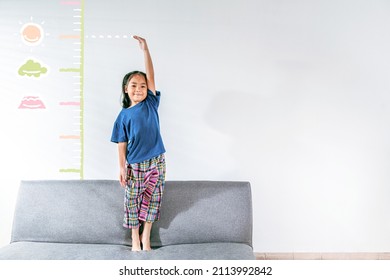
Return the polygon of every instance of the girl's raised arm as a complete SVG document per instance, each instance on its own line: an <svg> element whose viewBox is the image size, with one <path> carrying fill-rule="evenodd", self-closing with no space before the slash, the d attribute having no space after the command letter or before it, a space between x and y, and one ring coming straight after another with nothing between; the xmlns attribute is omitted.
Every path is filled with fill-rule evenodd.
<svg viewBox="0 0 390 280"><path fill-rule="evenodd" d="M148 47L145 39L141 37L137 36L133 36L134 39L138 40L141 50L143 50L144 54L145 67L147 79L147 85L149 90L153 92L153 94L156 94L155 83L154 74L154 70L152 61Z"/></svg>

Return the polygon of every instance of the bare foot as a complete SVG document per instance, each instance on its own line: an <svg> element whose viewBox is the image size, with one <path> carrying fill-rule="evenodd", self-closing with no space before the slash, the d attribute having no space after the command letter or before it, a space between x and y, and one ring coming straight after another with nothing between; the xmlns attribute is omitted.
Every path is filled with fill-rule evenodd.
<svg viewBox="0 0 390 280"><path fill-rule="evenodd" d="M139 234L138 229L133 229L132 232L132 251L141 251L141 247L140 238Z"/></svg>
<svg viewBox="0 0 390 280"><path fill-rule="evenodd" d="M145 251L150 251L152 250L150 244L150 239L148 238L143 239L142 237L143 237L141 234L140 239L142 243L142 250Z"/></svg>
<svg viewBox="0 0 390 280"><path fill-rule="evenodd" d="M141 251L141 247L139 239L137 242L137 240L133 240L132 243L132 251Z"/></svg>

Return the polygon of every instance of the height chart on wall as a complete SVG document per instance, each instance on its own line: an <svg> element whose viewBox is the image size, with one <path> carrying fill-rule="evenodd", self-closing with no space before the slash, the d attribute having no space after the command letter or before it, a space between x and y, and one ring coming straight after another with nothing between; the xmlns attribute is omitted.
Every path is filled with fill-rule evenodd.
<svg viewBox="0 0 390 280"><path fill-rule="evenodd" d="M70 2L64 1L60 3L65 8L73 10L73 16L71 19L73 26L69 31L69 33L59 35L58 39L68 44L69 50L69 64L65 65L58 70L62 75L71 76L72 80L71 84L73 87L70 96L68 96L63 101L59 102L59 106L63 107L68 110L73 117L73 129L70 131L64 131L59 137L59 138L73 147L71 156L75 159L79 159L79 165L75 167L65 166L58 171L65 173L76 173L80 175L81 180L84 176L83 172L84 142L84 135L83 131L84 127L84 114L83 110L84 94L83 88L84 82L84 57L83 59L84 53L84 5L83 1L77 2L74 1Z"/></svg>
<svg viewBox="0 0 390 280"><path fill-rule="evenodd" d="M27 19L20 19L18 23L19 32L13 34L19 37L18 46L20 50L17 56L22 60L13 73L17 73L17 83L23 90L17 89L18 94L23 93L16 108L20 111L18 118L28 120L22 123L27 125L28 121L37 128L29 134L31 141L25 141L29 146L24 154L27 161L29 156L38 159L41 155L46 157L46 161L50 168L47 172L52 177L68 179L84 179L84 0L80 1L59 1L46 8L54 11L46 11L48 20L43 19L42 14L32 15ZM34 137L41 137L42 140L35 140L38 145L34 145ZM30 153L30 151L36 150L38 154ZM34 132L44 134L36 136ZM54 168L58 176L52 172ZM41 129L46 125L48 129Z"/></svg>

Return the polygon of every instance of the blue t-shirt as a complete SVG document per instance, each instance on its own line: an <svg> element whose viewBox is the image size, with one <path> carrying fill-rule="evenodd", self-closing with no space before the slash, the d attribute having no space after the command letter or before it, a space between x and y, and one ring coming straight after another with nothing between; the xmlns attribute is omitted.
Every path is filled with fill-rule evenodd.
<svg viewBox="0 0 390 280"><path fill-rule="evenodd" d="M141 102L132 107L121 110L114 124L111 141L115 143L123 142L127 142L127 152L126 159L128 164L139 163L165 153L165 150L160 132L158 109L160 98L160 92L156 90L156 96L149 89L146 98Z"/></svg>

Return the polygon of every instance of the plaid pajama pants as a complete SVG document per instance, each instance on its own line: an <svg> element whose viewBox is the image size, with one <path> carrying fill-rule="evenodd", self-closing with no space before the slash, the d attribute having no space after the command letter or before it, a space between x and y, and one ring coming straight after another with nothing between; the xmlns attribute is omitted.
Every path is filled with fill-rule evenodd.
<svg viewBox="0 0 390 280"><path fill-rule="evenodd" d="M124 205L124 216L123 227L133 229L139 228L141 221L153 222L159 220L160 216L160 208L165 182L165 171L166 173L165 157L163 153L161 155L146 161L140 163L130 164L127 165L127 184L125 192Z"/></svg>

